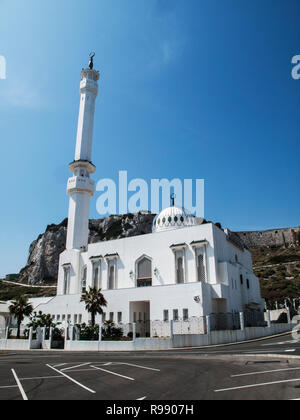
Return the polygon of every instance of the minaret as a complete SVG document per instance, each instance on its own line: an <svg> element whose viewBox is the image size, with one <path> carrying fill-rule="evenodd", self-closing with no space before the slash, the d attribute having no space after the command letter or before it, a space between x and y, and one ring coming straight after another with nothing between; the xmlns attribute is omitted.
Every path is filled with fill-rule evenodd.
<svg viewBox="0 0 300 420"><path fill-rule="evenodd" d="M67 238L66 250L78 249L79 250L88 245L88 227L89 221L90 199L94 193L94 181L90 179L90 174L94 173L96 168L91 162L93 130L95 107L95 102L98 92L98 81L100 77L99 73L93 69L93 58L95 54L90 56L89 68L82 70L81 74L80 93L80 103L77 135L75 155L74 161L69 165L69 169L73 172L73 177L69 178L67 186L67 193L70 197L69 208Z"/></svg>

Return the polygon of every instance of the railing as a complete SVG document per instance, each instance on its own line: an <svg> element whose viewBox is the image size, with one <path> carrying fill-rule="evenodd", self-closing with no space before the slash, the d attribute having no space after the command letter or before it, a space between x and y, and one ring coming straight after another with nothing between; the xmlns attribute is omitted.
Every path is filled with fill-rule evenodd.
<svg viewBox="0 0 300 420"><path fill-rule="evenodd" d="M211 314L208 316L192 317L187 319L182 318L170 321L155 320L151 321L138 321L135 323L106 323L92 327L88 325L80 325L70 326L66 328L60 328L60 335L62 340L91 341L107 341L130 340L134 337L139 338L167 338L176 335L202 335L207 334L211 331L219 331L238 330L249 327L261 327L266 326L264 319L264 314L261 312L244 312L243 316L239 313L225 313Z"/></svg>

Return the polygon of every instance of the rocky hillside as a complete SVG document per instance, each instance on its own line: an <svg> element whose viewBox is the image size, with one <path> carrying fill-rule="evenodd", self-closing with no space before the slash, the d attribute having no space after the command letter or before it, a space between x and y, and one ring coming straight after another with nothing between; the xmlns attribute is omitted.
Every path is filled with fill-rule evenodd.
<svg viewBox="0 0 300 420"><path fill-rule="evenodd" d="M286 298L292 303L292 299L300 297L300 246L284 247L279 247L273 246L268 248L264 247L251 250L254 264L254 272L260 280L262 293L263 297L267 300L271 307L275 307L274 302L283 303Z"/></svg>

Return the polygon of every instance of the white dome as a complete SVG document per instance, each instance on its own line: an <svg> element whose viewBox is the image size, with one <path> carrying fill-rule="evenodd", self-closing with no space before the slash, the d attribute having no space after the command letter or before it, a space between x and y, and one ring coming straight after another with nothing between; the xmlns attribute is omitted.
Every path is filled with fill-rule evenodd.
<svg viewBox="0 0 300 420"><path fill-rule="evenodd" d="M181 207L171 206L161 211L155 218L153 222L153 227L152 232L159 232L163 231L170 230L192 226L196 226L196 218L187 210Z"/></svg>

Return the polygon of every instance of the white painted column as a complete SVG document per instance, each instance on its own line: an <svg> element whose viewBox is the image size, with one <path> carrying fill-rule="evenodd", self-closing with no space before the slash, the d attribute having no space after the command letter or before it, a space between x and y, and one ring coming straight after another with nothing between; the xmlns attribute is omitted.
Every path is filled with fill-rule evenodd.
<svg viewBox="0 0 300 420"><path fill-rule="evenodd" d="M211 319L210 315L207 315L206 318L206 326L207 334L208 336L211 332Z"/></svg>
<svg viewBox="0 0 300 420"><path fill-rule="evenodd" d="M269 309L267 312L267 320L268 328L272 327L271 326L271 313Z"/></svg>
<svg viewBox="0 0 300 420"><path fill-rule="evenodd" d="M6 341L9 337L9 327L7 327L6 330Z"/></svg>
<svg viewBox="0 0 300 420"><path fill-rule="evenodd" d="M29 334L29 341L28 339L29 343L29 347L27 348L31 349L32 345L33 337L33 327L30 327Z"/></svg>
<svg viewBox="0 0 300 420"><path fill-rule="evenodd" d="M70 328L70 341L74 341L74 326L73 326L71 327Z"/></svg>
<svg viewBox="0 0 300 420"><path fill-rule="evenodd" d="M136 323L133 323L133 341L136 341Z"/></svg>
<svg viewBox="0 0 300 420"><path fill-rule="evenodd" d="M240 312L240 322L241 330L244 331L245 329L245 321L244 312Z"/></svg>
<svg viewBox="0 0 300 420"><path fill-rule="evenodd" d="M52 346L53 334L53 327L50 327L49 336L49 348L50 350Z"/></svg>
<svg viewBox="0 0 300 420"><path fill-rule="evenodd" d="M287 316L288 324L291 324L291 313L289 308L287 308Z"/></svg>
<svg viewBox="0 0 300 420"><path fill-rule="evenodd" d="M99 326L99 342L102 342L102 338L103 328L101 324Z"/></svg>
<svg viewBox="0 0 300 420"><path fill-rule="evenodd" d="M174 321L172 320L170 320L170 338L173 339L174 335Z"/></svg>

